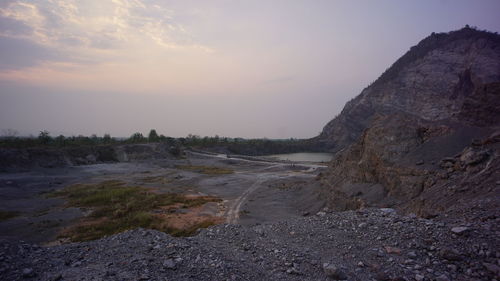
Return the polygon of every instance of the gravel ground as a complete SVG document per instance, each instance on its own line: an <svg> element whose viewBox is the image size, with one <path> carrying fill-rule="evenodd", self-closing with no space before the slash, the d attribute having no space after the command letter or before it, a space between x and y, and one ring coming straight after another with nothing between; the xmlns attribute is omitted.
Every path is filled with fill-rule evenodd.
<svg viewBox="0 0 500 281"><path fill-rule="evenodd" d="M185 238L175 238L164 233L151 230L137 229L90 242L69 244L51 247L44 247L20 242L0 241L0 280L219 280L469 280L500 280L500 263L498 218L462 224L417 218L413 216L401 216L391 209L367 209L359 211L337 212L321 211L314 215L289 219L285 221L251 226L231 225L220 225L202 230L197 236Z"/></svg>

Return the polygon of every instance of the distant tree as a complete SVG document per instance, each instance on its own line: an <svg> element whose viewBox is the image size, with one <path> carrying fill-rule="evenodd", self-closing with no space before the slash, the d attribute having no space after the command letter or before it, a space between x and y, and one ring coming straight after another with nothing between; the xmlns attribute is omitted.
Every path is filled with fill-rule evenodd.
<svg viewBox="0 0 500 281"><path fill-rule="evenodd" d="M96 134L92 134L90 138L90 140L92 143L93 144L97 144L99 143L99 139Z"/></svg>
<svg viewBox="0 0 500 281"><path fill-rule="evenodd" d="M58 136L54 139L57 146L65 146L66 142L66 139L64 135L60 135Z"/></svg>
<svg viewBox="0 0 500 281"><path fill-rule="evenodd" d="M170 146L174 145L176 141L174 138L170 137L165 137L165 139L166 143Z"/></svg>
<svg viewBox="0 0 500 281"><path fill-rule="evenodd" d="M142 133L137 132L133 134L132 134L130 138L129 137L129 142L136 143L140 143L145 141L146 139L142 134Z"/></svg>
<svg viewBox="0 0 500 281"><path fill-rule="evenodd" d="M148 141L151 142L157 142L159 140L159 136L156 131L155 129L151 129L148 135Z"/></svg>
<svg viewBox="0 0 500 281"><path fill-rule="evenodd" d="M1 137L8 138L14 138L19 135L18 131L8 128L10 129L2 129L1 132Z"/></svg>
<svg viewBox="0 0 500 281"><path fill-rule="evenodd" d="M45 145L50 143L52 139L49 132L45 130L41 131L40 132L38 137L39 143Z"/></svg>
<svg viewBox="0 0 500 281"><path fill-rule="evenodd" d="M112 142L112 138L111 138L110 134L106 134L108 133L104 134L103 139L102 137L103 143L108 144Z"/></svg>

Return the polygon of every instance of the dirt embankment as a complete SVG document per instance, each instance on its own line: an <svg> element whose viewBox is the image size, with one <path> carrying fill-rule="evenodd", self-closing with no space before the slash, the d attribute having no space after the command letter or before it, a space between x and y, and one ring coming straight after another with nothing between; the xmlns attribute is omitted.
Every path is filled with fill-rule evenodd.
<svg viewBox="0 0 500 281"><path fill-rule="evenodd" d="M105 145L93 146L84 146L61 148L50 148L44 147L20 149L4 148L0 148L0 172L23 172L32 170L38 168L51 168L102 163L124 162L151 159L172 158L168 145L161 143L152 143L150 144Z"/></svg>

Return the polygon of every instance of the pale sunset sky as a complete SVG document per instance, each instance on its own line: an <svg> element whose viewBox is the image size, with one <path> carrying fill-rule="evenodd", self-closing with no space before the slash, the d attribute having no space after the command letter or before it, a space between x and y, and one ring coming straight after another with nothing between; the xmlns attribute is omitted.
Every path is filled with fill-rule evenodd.
<svg viewBox="0 0 500 281"><path fill-rule="evenodd" d="M355 96L411 47L433 32L445 32L462 28L467 24L495 32L500 31L500 0L428 0L408 1L404 0L356 1L296 0L200 1L120 0L0 0L0 129L15 129L22 135L37 135L40 130L47 130L53 135L84 135L109 133L113 136L126 137L135 132L147 134L152 127L162 134L177 137L189 134L255 138L306 138L316 136L325 124L340 112L345 103Z"/></svg>

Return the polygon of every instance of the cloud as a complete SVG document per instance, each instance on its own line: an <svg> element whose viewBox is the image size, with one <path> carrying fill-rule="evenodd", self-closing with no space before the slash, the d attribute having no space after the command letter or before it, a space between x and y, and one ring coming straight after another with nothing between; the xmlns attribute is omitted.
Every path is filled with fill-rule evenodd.
<svg viewBox="0 0 500 281"><path fill-rule="evenodd" d="M56 51L37 44L31 41L24 39L0 37L0 45L2 49L0 53L0 69L17 69L34 66L45 61L56 60L58 56Z"/></svg>
<svg viewBox="0 0 500 281"><path fill-rule="evenodd" d="M2 62L0 71L32 66L46 60L61 62L80 63L97 62L101 63L112 62L128 56L127 51L133 54L136 49L146 48L167 51L171 49L191 49L206 52L212 51L212 49L197 42L183 24L175 21L175 13L171 10L160 5L161 1L150 0L146 1L136 0L47 0L32 2L17 0L19 1L7 1L0 3L0 38L3 44L2 49L7 48L7 54L3 50L0 58ZM20 50L14 47L21 46Z"/></svg>
<svg viewBox="0 0 500 281"><path fill-rule="evenodd" d="M31 27L20 21L7 17L0 16L0 28L1 26L0 35L3 36L14 37L19 35L24 36L29 36L33 33L33 29Z"/></svg>

